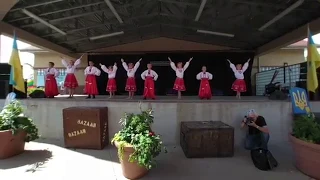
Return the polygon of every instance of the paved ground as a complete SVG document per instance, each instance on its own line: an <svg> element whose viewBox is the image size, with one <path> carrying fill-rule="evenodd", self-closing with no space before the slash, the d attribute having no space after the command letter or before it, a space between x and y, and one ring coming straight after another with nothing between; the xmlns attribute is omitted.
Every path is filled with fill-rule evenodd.
<svg viewBox="0 0 320 180"><path fill-rule="evenodd" d="M110 146L101 151L93 150L80 150L64 149L62 141L42 140L39 142L28 143L26 146L27 151L21 155L5 160L0 160L0 175L1 179L17 179L22 177L25 180L85 180L97 179L106 180L120 180L124 179L121 174L121 168L118 162L117 153L115 148ZM144 180L232 180L240 179L247 180L307 180L311 179L303 175L294 168L292 164L290 149L290 145L281 145L281 147L271 146L271 151L278 160L280 165L276 170L268 172L260 171L255 168L252 163L248 152L240 150L236 152L234 158L189 159L185 158L180 146L168 146L168 154L163 154L159 156L158 167L148 173Z"/></svg>

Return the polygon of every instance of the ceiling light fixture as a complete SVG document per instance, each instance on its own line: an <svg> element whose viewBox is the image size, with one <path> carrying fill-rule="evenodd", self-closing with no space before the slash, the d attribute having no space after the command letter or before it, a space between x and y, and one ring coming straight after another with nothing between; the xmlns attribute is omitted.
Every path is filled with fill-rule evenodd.
<svg viewBox="0 0 320 180"><path fill-rule="evenodd" d="M293 4L282 12L269 21L265 24L259 28L259 31L262 31L268 27L273 24L277 21L279 20L291 12L301 5L304 1L305 0L299 0Z"/></svg>
<svg viewBox="0 0 320 180"><path fill-rule="evenodd" d="M91 41L104 38L116 36L124 34L124 31L119 31L121 32L116 32L108 34L97 36L91 37L89 38Z"/></svg>
<svg viewBox="0 0 320 180"><path fill-rule="evenodd" d="M55 26L51 24L39 17L29 11L25 9L22 9L21 11L28 16L36 20L52 29L58 32L63 35L66 35L67 33L61 30Z"/></svg>
<svg viewBox="0 0 320 180"><path fill-rule="evenodd" d="M209 34L214 35L221 36L232 37L236 36L234 34L224 33L211 31L203 30L197 30L197 33Z"/></svg>
<svg viewBox="0 0 320 180"><path fill-rule="evenodd" d="M198 21L200 18L204 8L207 1L208 0L202 0L201 4L200 5L199 9L195 18L195 21Z"/></svg>
<svg viewBox="0 0 320 180"><path fill-rule="evenodd" d="M119 15L110 1L111 0L104 0L107 5L111 11L120 23L123 24L123 21Z"/></svg>

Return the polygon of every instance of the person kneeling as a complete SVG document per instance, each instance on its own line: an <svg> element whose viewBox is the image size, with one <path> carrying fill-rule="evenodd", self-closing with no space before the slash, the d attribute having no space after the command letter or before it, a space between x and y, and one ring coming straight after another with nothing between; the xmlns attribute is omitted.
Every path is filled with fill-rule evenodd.
<svg viewBox="0 0 320 180"><path fill-rule="evenodd" d="M242 129L243 128L248 127L248 132L246 136L245 143L245 149L250 150L252 150L260 148L267 150L268 148L269 134L269 130L265 121L264 117L258 115L254 109L250 109L247 113L241 124Z"/></svg>

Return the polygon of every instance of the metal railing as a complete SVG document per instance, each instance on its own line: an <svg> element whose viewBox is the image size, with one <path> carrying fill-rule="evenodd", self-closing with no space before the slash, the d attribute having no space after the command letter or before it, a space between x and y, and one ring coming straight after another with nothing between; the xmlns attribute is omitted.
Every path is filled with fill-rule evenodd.
<svg viewBox="0 0 320 180"><path fill-rule="evenodd" d="M287 65L286 62L283 66L276 68L273 67L269 69L271 70L265 70L261 72L256 73L256 95L259 96L264 95L265 90L265 86L269 84L270 83L275 72L276 71L278 71L278 74L274 80L273 83L279 82L281 86L281 87L285 87L289 88L292 87L296 87L298 83L305 82L306 80L307 67L306 61L302 63L291 65Z"/></svg>

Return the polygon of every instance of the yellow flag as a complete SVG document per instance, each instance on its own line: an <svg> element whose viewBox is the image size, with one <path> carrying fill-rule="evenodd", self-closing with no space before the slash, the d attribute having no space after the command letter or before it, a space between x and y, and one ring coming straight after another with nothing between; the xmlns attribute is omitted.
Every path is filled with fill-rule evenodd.
<svg viewBox="0 0 320 180"><path fill-rule="evenodd" d="M23 74L22 67L19 56L16 37L14 34L13 47L11 57L9 63L11 66L10 79L9 84L10 84L18 91L26 93L25 88L25 83L23 78Z"/></svg>

